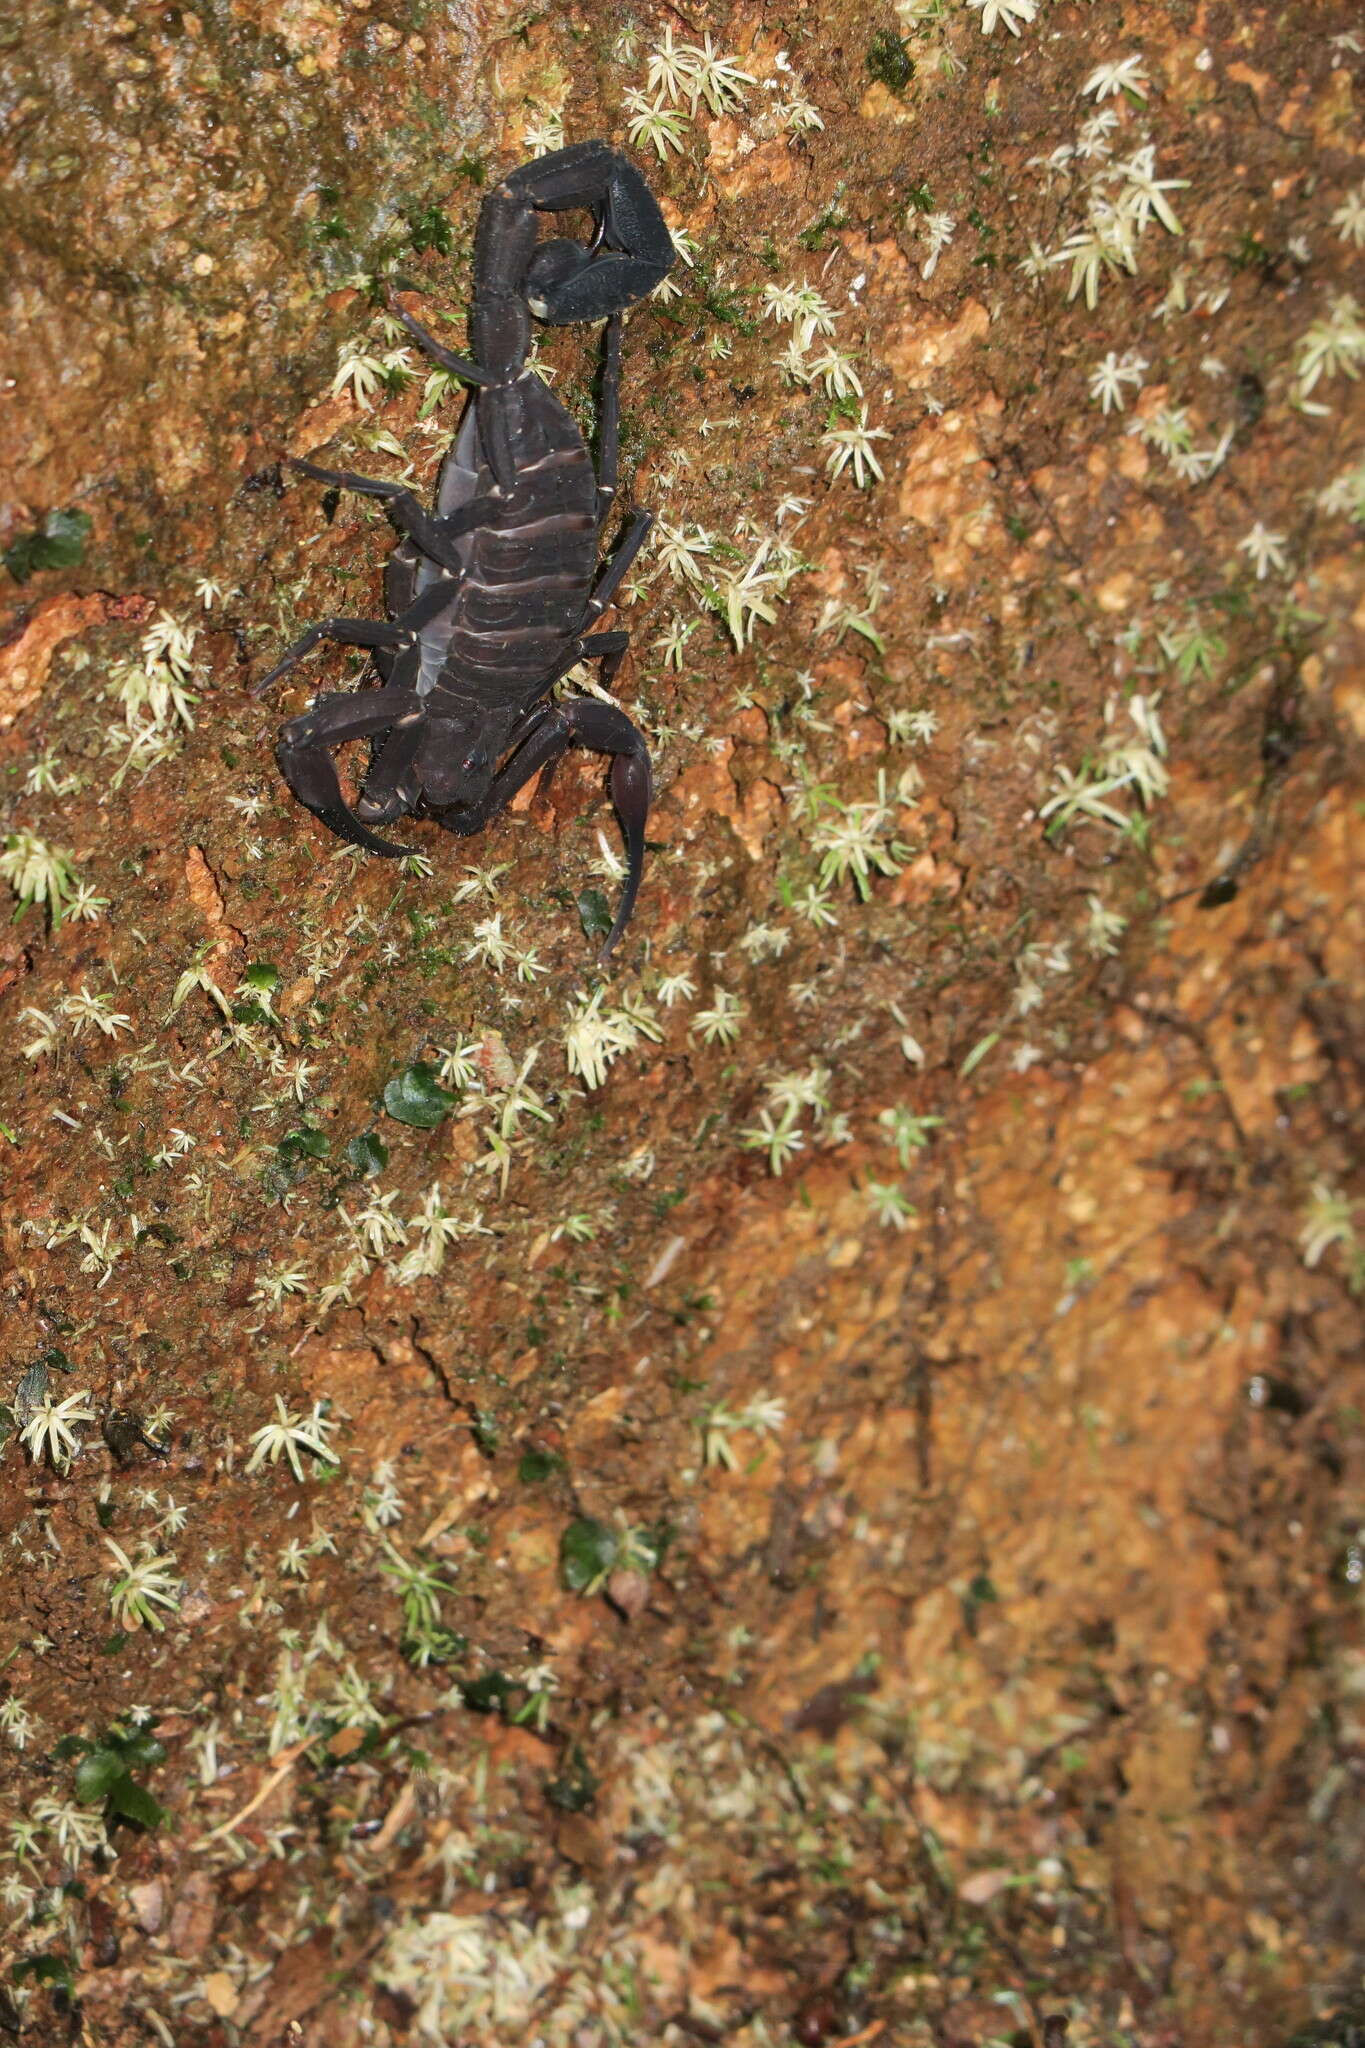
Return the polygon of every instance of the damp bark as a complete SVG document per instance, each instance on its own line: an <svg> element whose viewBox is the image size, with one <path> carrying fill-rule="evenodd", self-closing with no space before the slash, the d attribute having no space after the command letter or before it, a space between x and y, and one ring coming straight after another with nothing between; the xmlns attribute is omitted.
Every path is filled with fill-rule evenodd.
<svg viewBox="0 0 1365 2048"><path fill-rule="evenodd" d="M79 2020L97 2042L801 2042L1138 2044L1345 2041L1359 1953L1361 1069L1362 407L1360 39L1349 12L958 6L664 14L250 2L230 9L28 9L0 43L8 85L0 773L6 882L2 1462L4 2024L38 2042ZM431 484L461 405L384 321L391 283L458 350L480 191L560 135L632 149L686 240L674 291L634 311L625 331L624 497L664 522L616 620L634 636L618 694L651 735L659 792L640 907L609 977L593 967L620 847L600 762L578 757L476 841L418 826L425 861L396 871L338 849L280 786L271 747L314 689L371 688L362 657L331 650L269 704L249 691L306 623L335 611L379 616L391 529L375 508L281 475L283 453ZM557 392L592 427L598 336L564 329L540 347Z"/></svg>

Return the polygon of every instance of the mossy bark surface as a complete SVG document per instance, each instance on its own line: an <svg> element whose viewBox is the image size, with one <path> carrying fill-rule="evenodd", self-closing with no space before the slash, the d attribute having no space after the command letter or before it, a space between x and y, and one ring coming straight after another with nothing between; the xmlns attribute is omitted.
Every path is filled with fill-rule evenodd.
<svg viewBox="0 0 1365 2048"><path fill-rule="evenodd" d="M982 2045L1242 2048L1348 2039L1361 1955L1362 1439L1365 523L1364 37L1351 7L815 5L693 13L319 0L81 12L32 2L0 41L8 103L0 704L5 1042L0 1499L1 2027L23 2042L396 2048L409 2043ZM624 497L664 523L618 614L634 638L618 694L651 733L659 792L643 894L609 975L594 965L620 848L599 758L576 756L477 841L416 825L424 860L397 868L341 850L282 788L273 737L315 690L372 686L361 656L326 650L265 702L250 690L304 625L334 611L379 616L391 529L375 506L290 478L283 454L431 483L460 407L384 319L390 283L460 348L480 191L558 135L633 147L685 242L671 290L632 312L625 333ZM542 337L556 390L592 427L597 335Z"/></svg>

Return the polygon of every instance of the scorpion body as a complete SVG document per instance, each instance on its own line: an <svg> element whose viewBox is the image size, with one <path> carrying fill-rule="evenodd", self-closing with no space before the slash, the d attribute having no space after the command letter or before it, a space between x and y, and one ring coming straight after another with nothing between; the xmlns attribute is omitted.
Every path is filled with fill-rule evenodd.
<svg viewBox="0 0 1365 2048"><path fill-rule="evenodd" d="M603 143L587 143L543 157L509 175L484 201L476 237L470 359L451 354L399 307L408 331L437 362L475 388L440 475L432 513L403 486L294 462L311 479L381 498L403 534L385 573L388 621L330 618L310 628L257 687L266 690L323 639L370 648L383 685L373 692L324 694L281 732L276 754L287 785L333 832L372 852L395 857L411 852L371 829L411 813L463 836L481 830L531 777L575 743L612 754L611 789L626 837L628 868L622 902L602 956L615 946L631 915L640 881L651 787L643 735L616 706L586 697L550 703L553 685L581 660L597 660L609 685L629 643L624 632L592 632L648 534L652 515L637 511L606 569L596 567L617 489L621 312L653 289L675 260L671 238L653 197L635 168ZM533 318L548 324L607 319L597 466L574 419L528 364ZM370 767L353 808L345 801L331 749L353 739L372 740ZM591 244L537 237L540 212L590 209L596 228Z"/></svg>

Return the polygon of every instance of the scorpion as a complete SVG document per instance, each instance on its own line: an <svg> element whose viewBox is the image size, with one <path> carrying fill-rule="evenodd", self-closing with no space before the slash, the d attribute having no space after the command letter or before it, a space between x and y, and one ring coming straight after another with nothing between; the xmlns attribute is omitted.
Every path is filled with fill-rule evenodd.
<svg viewBox="0 0 1365 2048"><path fill-rule="evenodd" d="M290 459L291 466L313 481L380 499L403 537L390 556L384 581L388 620L330 616L309 627L255 689L259 696L324 640L371 650L381 688L321 694L280 732L275 756L291 793L338 836L374 854L399 858L415 851L372 830L410 813L463 837L482 830L532 777L576 744L611 755L610 788L626 842L627 872L620 906L600 956L605 961L631 920L642 874L652 775L644 736L617 705L589 696L551 702L549 692L580 661L598 662L601 687L608 689L630 643L626 631L593 631L646 540L654 515L637 509L604 568L598 559L618 488L621 313L651 292L673 266L675 249L660 208L638 170L604 142L593 140L542 156L507 175L483 200L476 231L469 359L450 352L393 299L390 304L412 337L439 366L474 388L439 476L432 513L403 485ZM606 320L596 465L576 421L529 365L534 320L549 325ZM371 742L370 763L353 807L345 798L331 749L362 738ZM539 237L539 215L587 209L595 222L591 242Z"/></svg>

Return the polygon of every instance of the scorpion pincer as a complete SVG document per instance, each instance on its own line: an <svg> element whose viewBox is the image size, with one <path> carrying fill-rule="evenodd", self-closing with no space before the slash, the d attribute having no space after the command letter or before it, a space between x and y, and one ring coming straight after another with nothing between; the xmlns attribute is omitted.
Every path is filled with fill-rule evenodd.
<svg viewBox="0 0 1365 2048"><path fill-rule="evenodd" d="M291 465L316 481L380 498L404 536L389 559L385 587L388 621L332 616L310 627L256 687L264 692L324 639L372 650L381 688L322 695L282 729L276 755L287 786L332 832L367 851L393 857L412 852L372 830L406 815L431 819L456 835L472 835L499 814L528 780L576 743L613 756L610 787L625 837L628 867L621 904L601 956L610 954L630 920L641 878L652 775L644 737L620 708L589 697L551 702L551 688L580 661L596 661L608 687L630 642L625 631L593 632L653 524L650 512L636 511L606 567L597 566L618 483L621 312L654 290L676 258L661 210L637 169L603 142L587 142L539 158L506 176L483 202L476 234L469 359L453 354L395 305L409 332L435 362L475 388L442 468L431 513L404 486L296 461ZM596 467L575 420L528 364L533 319L551 325L606 320ZM368 771L352 809L343 793L331 749L360 738L373 742ZM588 209L596 226L591 242L539 237L540 214Z"/></svg>

